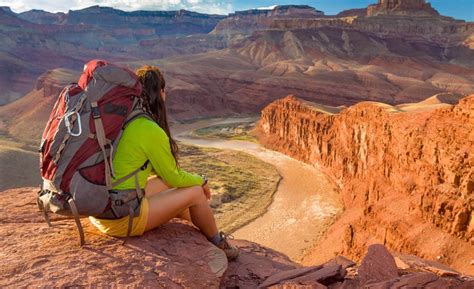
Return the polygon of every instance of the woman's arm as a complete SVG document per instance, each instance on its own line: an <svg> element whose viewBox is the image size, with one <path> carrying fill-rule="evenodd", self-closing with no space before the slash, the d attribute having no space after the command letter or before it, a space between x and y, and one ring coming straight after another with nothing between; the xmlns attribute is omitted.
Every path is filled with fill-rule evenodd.
<svg viewBox="0 0 474 289"><path fill-rule="evenodd" d="M188 187L198 185L202 185L204 181L202 177L198 175L189 173L177 167L176 162L171 152L168 136L166 134L157 124L150 121L145 122L143 127L144 131L141 143L142 148L149 160L154 170L163 180L166 183L172 187Z"/></svg>

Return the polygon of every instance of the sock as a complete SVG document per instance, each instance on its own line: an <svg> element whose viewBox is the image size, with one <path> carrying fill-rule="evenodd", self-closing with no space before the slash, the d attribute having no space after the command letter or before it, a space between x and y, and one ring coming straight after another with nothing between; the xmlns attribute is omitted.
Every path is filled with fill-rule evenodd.
<svg viewBox="0 0 474 289"><path fill-rule="evenodd" d="M221 234L220 236L219 231L217 234L210 238L207 239L212 243L217 246L221 243L222 239Z"/></svg>

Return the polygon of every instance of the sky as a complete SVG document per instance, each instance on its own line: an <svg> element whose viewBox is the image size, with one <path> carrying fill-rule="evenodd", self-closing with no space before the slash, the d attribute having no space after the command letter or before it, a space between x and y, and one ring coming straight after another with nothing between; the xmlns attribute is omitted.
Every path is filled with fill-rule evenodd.
<svg viewBox="0 0 474 289"><path fill-rule="evenodd" d="M362 8L370 4L377 2L376 0L18 0L12 1L0 0L0 6L10 6L16 13L34 9L40 9L52 12L75 10L95 5L106 6L128 11L139 10L174 10L185 9L202 13L219 14L227 14L236 11L289 4L304 4L309 5L323 11L328 15L333 15L338 13L343 10L354 8ZM430 2L441 14L468 21L474 21L474 0L431 0Z"/></svg>

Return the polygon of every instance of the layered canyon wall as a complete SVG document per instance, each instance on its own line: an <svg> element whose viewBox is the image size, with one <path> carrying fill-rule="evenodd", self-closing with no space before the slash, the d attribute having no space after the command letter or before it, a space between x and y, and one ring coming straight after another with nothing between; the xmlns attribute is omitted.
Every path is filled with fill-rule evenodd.
<svg viewBox="0 0 474 289"><path fill-rule="evenodd" d="M379 0L377 4L369 5L367 12L367 16L390 14L395 14L404 15L411 14L415 13L419 15L439 15L439 13L428 3L424 0Z"/></svg>
<svg viewBox="0 0 474 289"><path fill-rule="evenodd" d="M383 242L396 251L416 254L429 258L436 258L459 268L471 267L467 258L474 258L474 219L472 215L474 207L474 95L462 99L455 105L437 103L436 97L418 104L395 107L379 103L364 102L337 112L337 108L331 109L302 101L291 96L274 102L264 109L258 129L260 141L267 147L283 152L304 162L323 167L339 186L346 211L329 231L326 240L322 244L340 243L332 249L336 252L342 252L357 259L368 244L373 241ZM320 258L314 250L309 259ZM322 246L316 246L315 250L320 250Z"/></svg>

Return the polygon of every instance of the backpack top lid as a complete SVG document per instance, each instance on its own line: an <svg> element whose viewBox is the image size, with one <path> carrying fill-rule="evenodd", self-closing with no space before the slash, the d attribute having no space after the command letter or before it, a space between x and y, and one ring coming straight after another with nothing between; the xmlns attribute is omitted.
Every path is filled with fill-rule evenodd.
<svg viewBox="0 0 474 289"><path fill-rule="evenodd" d="M120 67L102 60L94 59L85 64L83 72L80 77L78 84L83 90L87 89L92 79L97 78L95 79L101 80L106 83L118 86L121 86L134 89L141 93L141 85L136 74L127 68L123 67Z"/></svg>
<svg viewBox="0 0 474 289"><path fill-rule="evenodd" d="M83 89L85 89L89 83L93 78L93 75L96 68L104 66L108 64L108 63L102 60L95 59L90 61L84 65L83 73L82 73L78 82L78 85Z"/></svg>

